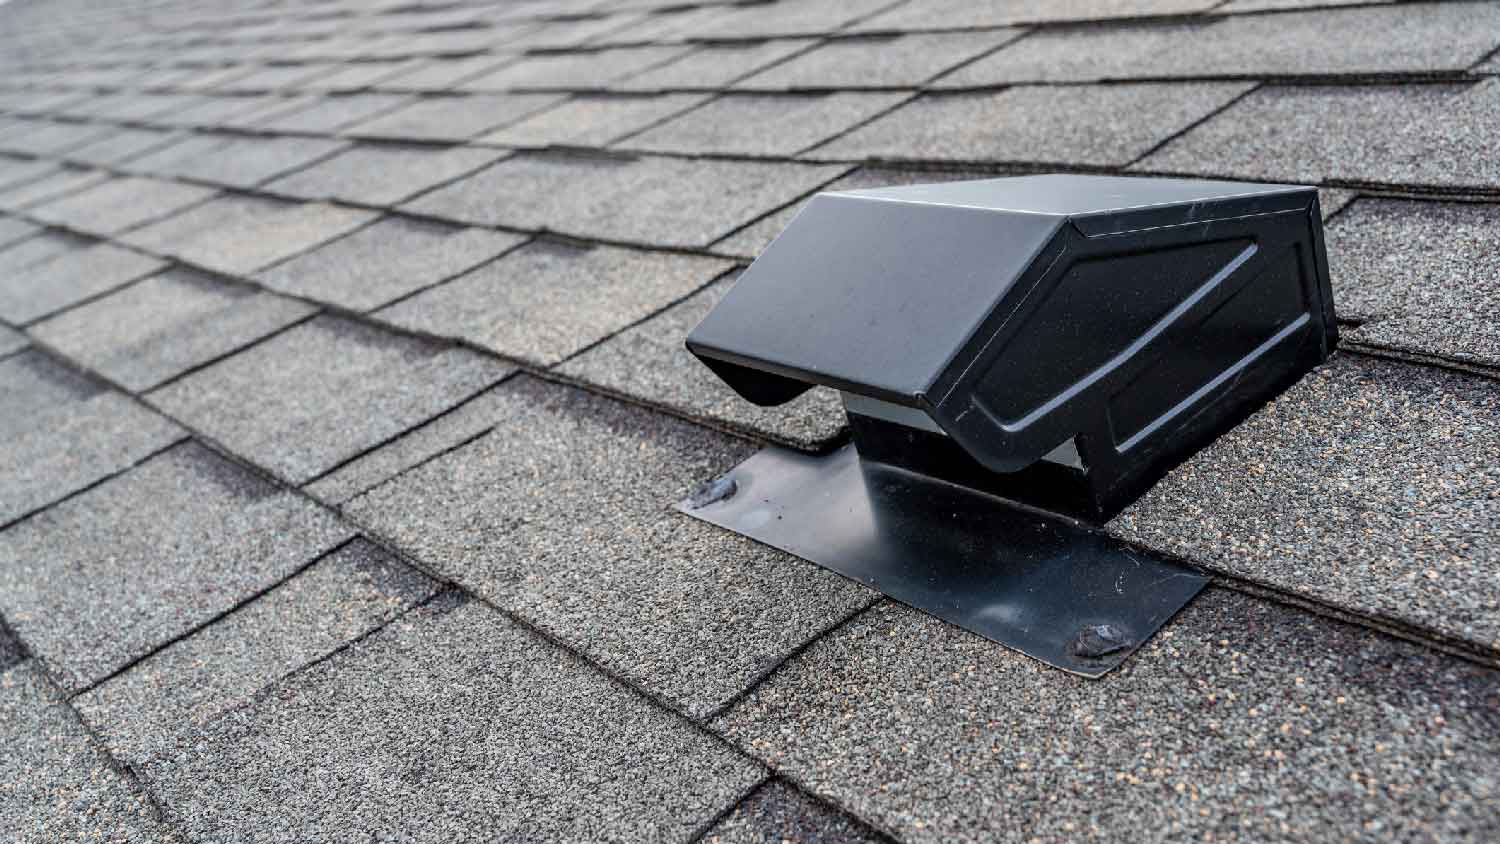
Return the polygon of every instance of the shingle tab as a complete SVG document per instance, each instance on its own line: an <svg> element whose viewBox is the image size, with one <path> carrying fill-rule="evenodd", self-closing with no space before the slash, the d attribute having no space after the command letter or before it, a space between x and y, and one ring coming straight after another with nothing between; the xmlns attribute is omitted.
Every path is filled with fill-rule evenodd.
<svg viewBox="0 0 1500 844"><path fill-rule="evenodd" d="M145 391L178 374L248 344L314 312L312 305L212 280L181 269L172 269L38 324L31 329L39 339L131 391Z"/></svg>
<svg viewBox="0 0 1500 844"><path fill-rule="evenodd" d="M1224 17L1211 22L1154 26L1078 28L1038 33L953 73L938 84L945 86L983 86L1021 82L1200 77L1415 73L1464 70L1500 44L1500 8L1492 4L1428 4L1420 12L1393 6Z"/></svg>
<svg viewBox="0 0 1500 844"><path fill-rule="evenodd" d="M85 168L65 167L48 172L41 177L7 189L0 196L0 210L15 212L107 181L111 175L102 171Z"/></svg>
<svg viewBox="0 0 1500 844"><path fill-rule="evenodd" d="M244 188L250 188L328 157L348 146L345 142L332 139L304 137L270 137L202 136L193 141L192 152L184 149L185 142L133 160L128 165L128 170Z"/></svg>
<svg viewBox="0 0 1500 844"><path fill-rule="evenodd" d="M1500 131L1500 78L1469 86L1433 85L1390 87L1280 87L1259 89L1139 163L1139 169L1156 172L1184 172L1306 182L1341 180L1365 183L1434 185L1444 187L1500 188L1500 159L1476 152Z"/></svg>
<svg viewBox="0 0 1500 844"><path fill-rule="evenodd" d="M523 247L503 258L379 312L376 317L419 332L461 338L510 357L550 366L701 287L730 268L729 261L604 247L585 248L539 241Z"/></svg>
<svg viewBox="0 0 1500 844"><path fill-rule="evenodd" d="M360 144L332 157L269 184L264 190L307 199L335 199L371 205L388 206L397 204L427 190L476 170L504 156L504 151L467 147L437 147L422 145Z"/></svg>
<svg viewBox="0 0 1500 844"><path fill-rule="evenodd" d="M686 350L683 341L733 283L728 278L560 365L559 372L614 393L665 406L685 414L803 448L817 448L828 444L845 430L845 417L837 392L819 387L784 405L766 409L744 401Z"/></svg>
<svg viewBox="0 0 1500 844"><path fill-rule="evenodd" d="M108 391L32 350L0 360L0 399L7 412L0 415L0 472L7 481L0 489L0 525L10 521L121 470L163 448L182 435L177 426L119 394Z"/></svg>
<svg viewBox="0 0 1500 844"><path fill-rule="evenodd" d="M674 60L624 77L608 85L612 90L641 91L693 89L704 90L717 90L737 80L805 50L817 42L811 39L784 39L755 42L725 43L704 45Z"/></svg>
<svg viewBox="0 0 1500 844"><path fill-rule="evenodd" d="M108 242L99 242L85 248L68 251L58 256L17 271L0 280L0 317L17 324L27 323L160 270L167 264L159 259L121 248Z"/></svg>
<svg viewBox="0 0 1500 844"><path fill-rule="evenodd" d="M0 604L8 621L65 687L75 691L104 677L287 576L351 535L350 530L312 503L272 486L195 444L184 444L0 533Z"/></svg>
<svg viewBox="0 0 1500 844"><path fill-rule="evenodd" d="M1120 537L1206 567L1353 612L1381 617L1493 650L1500 650L1500 588L1493 579L1500 535L1500 508L1494 495L1500 470L1500 385L1493 379L1344 355L1318 369L1246 421L1182 464L1108 526Z"/></svg>
<svg viewBox="0 0 1500 844"><path fill-rule="evenodd" d="M361 311L370 310L464 272L521 244L525 238L515 234L413 221L392 216L260 274L257 280L275 289Z"/></svg>
<svg viewBox="0 0 1500 844"><path fill-rule="evenodd" d="M315 203L285 203L262 199L234 196L215 199L162 221L126 234L120 239L157 254L167 254L223 273L245 275L353 231L376 217L376 213Z"/></svg>
<svg viewBox="0 0 1500 844"><path fill-rule="evenodd" d="M965 33L929 34L832 40L817 48L736 83L734 88L750 90L842 89L916 87L955 67L1020 36L1024 32L1015 28Z"/></svg>
<svg viewBox="0 0 1500 844"><path fill-rule="evenodd" d="M598 90L621 78L686 54L691 48L680 46L647 46L614 48L590 52L535 54L464 82L460 87L466 91L489 92L535 89L552 90Z"/></svg>
<svg viewBox="0 0 1500 844"><path fill-rule="evenodd" d="M470 57L453 59L431 59L411 63L403 72L382 81L378 86L381 90L432 92L449 91L460 83L500 66L519 60L520 55L479 55Z"/></svg>
<svg viewBox="0 0 1500 844"><path fill-rule="evenodd" d="M524 379L502 387L505 410L491 433L412 470L348 503L344 510L426 563L696 716L704 716L731 699L788 654L871 599L870 592L823 569L675 513L666 505L749 454L750 447L667 417L573 390ZM554 478L545 495L533 494L536 477Z"/></svg>
<svg viewBox="0 0 1500 844"><path fill-rule="evenodd" d="M158 821L149 802L110 763L108 757L94 746L86 728L46 680L36 663L28 661L0 673L0 782L5 783L6 799L0 802L0 824L20 841L173 841L176 836Z"/></svg>
<svg viewBox="0 0 1500 844"><path fill-rule="evenodd" d="M325 316L292 329L150 394L152 402L238 453L296 483L302 483L429 418L509 374L510 368L470 352L400 336L346 320Z"/></svg>
<svg viewBox="0 0 1500 844"><path fill-rule="evenodd" d="M0 216L0 250L34 235L42 231L42 228L27 221L17 218Z"/></svg>
<svg viewBox="0 0 1500 844"><path fill-rule="evenodd" d="M48 231L22 240L0 250L0 272L11 273L68 252L86 248L91 241L81 237Z"/></svg>
<svg viewBox="0 0 1500 844"><path fill-rule="evenodd" d="M1496 673L1373 633L1223 590L1209 590L1112 674L1096 682L1058 671L916 611L886 602L808 649L716 724L732 739L815 792L912 842L1116 840L1143 836L1154 840L1339 838L1354 830L1372 830L1379 839L1488 837L1500 830L1492 812Z"/></svg>
<svg viewBox="0 0 1500 844"><path fill-rule="evenodd" d="M46 222L100 235L110 235L171 214L212 197L218 192L213 188L148 178L120 177L29 209L29 214Z"/></svg>
<svg viewBox="0 0 1500 844"><path fill-rule="evenodd" d="M71 150L65 155L69 160L102 167L118 165L176 141L181 137L170 131L148 128L125 127L121 126L103 139Z"/></svg>
<svg viewBox="0 0 1500 844"><path fill-rule="evenodd" d="M412 211L468 222L533 229L544 228L580 236L670 246L702 246L842 173L839 167L733 161L689 160L651 157L628 159L517 155L453 185L432 192L407 205ZM693 190L693 185L715 185L712 191Z"/></svg>
<svg viewBox="0 0 1500 844"><path fill-rule="evenodd" d="M1327 241L1338 316L1364 323L1343 335L1344 340L1500 369L1500 255L1494 247L1500 232L1500 206L1488 204L1415 202L1363 199L1347 210L1328 230Z"/></svg>
<svg viewBox="0 0 1500 844"><path fill-rule="evenodd" d="M735 154L786 157L817 145L899 105L911 95L904 93L849 92L812 95L771 95L729 94L625 141L616 146L658 152Z"/></svg>
<svg viewBox="0 0 1500 844"><path fill-rule="evenodd" d="M27 346L29 342L25 334L0 324L0 357L7 356Z"/></svg>
<svg viewBox="0 0 1500 844"><path fill-rule="evenodd" d="M506 94L502 95L460 95L424 97L396 111L356 125L345 131L350 136L393 140L464 141L513 122L557 103L562 97L554 94Z"/></svg>
<svg viewBox="0 0 1500 844"><path fill-rule="evenodd" d="M409 102L411 98L396 94L365 93L359 94L324 96L301 102L289 109L269 115L255 121L255 128L266 131L318 134L331 134L338 130L393 110Z"/></svg>
<svg viewBox="0 0 1500 844"><path fill-rule="evenodd" d="M797 35L821 35L839 30L895 5L899 0L779 0L769 5L734 6L727 8L724 14L708 21L694 33L695 37L726 40Z"/></svg>
<svg viewBox="0 0 1500 844"><path fill-rule="evenodd" d="M435 594L438 585L364 540L355 540L213 625L169 646L73 701L83 718L101 734L112 753L136 766L150 756L189 751L203 728L230 710L251 703L253 693L386 622Z"/></svg>
<svg viewBox="0 0 1500 844"><path fill-rule="evenodd" d="M251 708L222 718L194 751L147 765L142 774L165 800L169 817L195 839L341 839L374 835L413 842L581 840L686 840L763 775L759 766L605 678L589 665L533 636L482 605L426 607L277 687Z"/></svg>
<svg viewBox="0 0 1500 844"><path fill-rule="evenodd" d="M812 158L845 159L1045 162L1126 165L1162 142L1232 101L1252 86L1238 83L1143 84L1071 87L1019 87L996 93L927 95L814 151Z"/></svg>
<svg viewBox="0 0 1500 844"><path fill-rule="evenodd" d="M884 844L888 839L854 819L799 793L781 780L773 780L740 803L732 812L703 835L702 844L783 844L787 842L861 844Z"/></svg>
<svg viewBox="0 0 1500 844"><path fill-rule="evenodd" d="M706 101L707 96L692 94L667 94L656 96L582 96L571 98L560 105L484 136L480 141L484 143L515 146L567 145L589 147L601 147L686 111Z"/></svg>
<svg viewBox="0 0 1500 844"><path fill-rule="evenodd" d="M921 0L921 2L906 2L850 27L853 31L901 31L980 28L1024 24L1192 14L1218 6L1218 0Z"/></svg>

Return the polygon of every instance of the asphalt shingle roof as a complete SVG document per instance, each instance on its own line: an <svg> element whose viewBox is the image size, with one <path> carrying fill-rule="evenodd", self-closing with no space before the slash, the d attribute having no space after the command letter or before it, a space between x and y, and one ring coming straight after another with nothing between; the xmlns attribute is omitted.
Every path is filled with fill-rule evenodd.
<svg viewBox="0 0 1500 844"><path fill-rule="evenodd" d="M1500 829L1500 185L1500 3L1224 0L279 0L11 0L0 4L0 826L19 841L658 841L1495 840ZM1213 573L1216 582L1119 669L1096 682L1071 676L898 604L819 567L674 512L672 503L769 442L824 452L847 437L838 395L823 388L774 410L742 402L682 348L683 337L816 191L996 176L1044 169L1302 182L1319 186L1342 346L1334 358L1164 478L1103 530Z"/></svg>

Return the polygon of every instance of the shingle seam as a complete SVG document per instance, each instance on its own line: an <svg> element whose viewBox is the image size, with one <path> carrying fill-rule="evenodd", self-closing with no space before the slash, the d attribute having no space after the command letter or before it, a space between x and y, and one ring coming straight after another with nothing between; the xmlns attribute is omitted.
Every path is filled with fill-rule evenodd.
<svg viewBox="0 0 1500 844"><path fill-rule="evenodd" d="M1262 88L1261 83L1250 86L1200 117L1158 141L1139 155L1125 164L1121 169L1125 169L1144 160L1177 139L1182 137L1208 122L1216 118Z"/></svg>
<svg viewBox="0 0 1500 844"><path fill-rule="evenodd" d="M909 95L885 108L880 110L828 137L822 139L793 153L792 158L797 158L816 149L836 142L840 139L874 122L887 116L911 103L922 96L920 92L912 90Z"/></svg>
<svg viewBox="0 0 1500 844"><path fill-rule="evenodd" d="M15 517L0 523L0 533L21 523L39 516L53 508L80 496L126 473L152 459L191 439L191 435L185 434L150 452L129 464ZM40 344L35 344L24 351L42 352L51 358L58 359L71 369L95 377L86 370L79 367L70 359L58 355L52 350ZM116 385L110 384L114 390L120 391ZM129 397L138 401L137 397L127 393Z"/></svg>
<svg viewBox="0 0 1500 844"><path fill-rule="evenodd" d="M807 200L831 185L855 172L860 168L858 164L846 164L845 169L817 186L797 196L791 200L758 216L735 228L723 236L709 244L709 249L732 239L741 233Z"/></svg>
<svg viewBox="0 0 1500 844"><path fill-rule="evenodd" d="M156 390L164 388L251 348L263 342L269 341L322 315L325 311L319 307L310 312L256 338L237 345L226 351L194 364L171 375L147 386L140 388L139 393L144 395ZM235 279L232 284L238 287L247 286Z"/></svg>
<svg viewBox="0 0 1500 844"><path fill-rule="evenodd" d="M666 301L645 315L630 322L590 343L575 350L557 362L541 368L555 370L606 343L623 333L631 330L673 308L719 282L737 275L744 267L737 265L724 271L686 293Z"/></svg>
<svg viewBox="0 0 1500 844"><path fill-rule="evenodd" d="M735 797L735 799L699 826L686 840L691 844L703 844L708 834L718 825L733 814L738 808L777 779L774 775L768 772L758 780Z"/></svg>
<svg viewBox="0 0 1500 844"><path fill-rule="evenodd" d="M142 653L132 657L101 676L76 689L67 692L67 699L71 701L100 688L171 647L205 630L220 621L240 611L309 570L318 563L358 541L358 535L346 538L335 545L325 549L291 569L288 573L241 596L237 601L226 608L182 631L153 645Z"/></svg>
<svg viewBox="0 0 1500 844"><path fill-rule="evenodd" d="M1416 365L1424 367L1472 375L1500 381L1500 368L1446 356L1361 341L1340 339L1339 350L1346 353ZM1359 325L1373 324L1379 320L1366 320Z"/></svg>
<svg viewBox="0 0 1500 844"><path fill-rule="evenodd" d="M161 267L129 278L111 287L70 302L53 310L43 313L20 324L19 328L26 329L33 327L42 322L86 306L142 283L164 272L168 267ZM114 241L102 241L112 245L116 245Z"/></svg>

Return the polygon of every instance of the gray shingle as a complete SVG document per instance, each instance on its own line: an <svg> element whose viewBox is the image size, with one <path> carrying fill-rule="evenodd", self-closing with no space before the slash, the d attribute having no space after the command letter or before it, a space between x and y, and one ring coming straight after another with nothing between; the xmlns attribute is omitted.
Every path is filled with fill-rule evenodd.
<svg viewBox="0 0 1500 844"><path fill-rule="evenodd" d="M101 140L71 150L65 156L69 160L102 167L117 165L178 140L180 136L168 131L146 128L117 127L115 131Z"/></svg>
<svg viewBox="0 0 1500 844"><path fill-rule="evenodd" d="M479 140L484 143L518 146L568 145L590 147L600 147L706 102L707 96L694 94L666 94L655 96L580 96L572 98L558 106L491 133Z"/></svg>
<svg viewBox="0 0 1500 844"><path fill-rule="evenodd" d="M964 33L910 35L835 40L737 83L734 88L755 90L840 89L917 87L936 76L1021 35L1023 30L1006 29Z"/></svg>
<svg viewBox="0 0 1500 844"><path fill-rule="evenodd" d="M179 840L171 831L159 823L149 802L111 765L107 757L93 746L88 732L71 709L46 680L35 663L29 661L0 672L0 781L6 784L6 799L0 802L0 824L19 841L85 841L138 842Z"/></svg>
<svg viewBox="0 0 1500 844"><path fill-rule="evenodd" d="M1295 9L1309 7L1322 7L1344 5L1364 5L1367 0L1230 0L1215 11L1228 14L1279 9ZM1396 0L1370 0L1371 3L1385 3L1396 2Z"/></svg>
<svg viewBox="0 0 1500 844"><path fill-rule="evenodd" d="M803 448L817 448L840 436L846 425L842 405L835 391L817 388L785 405L767 409L753 405L738 396L684 348L684 339L729 288L731 281L726 279L559 366L560 373L620 395L671 408L685 414Z"/></svg>
<svg viewBox="0 0 1500 844"><path fill-rule="evenodd" d="M0 251L6 247L30 237L42 231L42 228L27 221L17 218L0 216Z"/></svg>
<svg viewBox="0 0 1500 844"><path fill-rule="evenodd" d="M433 595L438 585L369 543L356 539L218 622L159 651L123 673L73 700L82 717L96 728L114 755L136 766L150 756L188 751L205 726L230 710L250 703L253 693L386 622Z"/></svg>
<svg viewBox="0 0 1500 844"><path fill-rule="evenodd" d="M930 95L917 100L816 150L811 157L837 159L996 161L1125 165L1251 88L1250 84L1234 83L1143 84L1072 87L1020 87L997 93Z"/></svg>
<svg viewBox="0 0 1500 844"><path fill-rule="evenodd" d="M580 46L606 40L613 34L627 30L646 16L637 13L604 15L594 17L550 20L526 31L507 43L507 47L513 49L554 49Z"/></svg>
<svg viewBox="0 0 1500 844"><path fill-rule="evenodd" d="M29 342L25 334L0 324L0 357L7 356L27 346Z"/></svg>
<svg viewBox="0 0 1500 844"><path fill-rule="evenodd" d="M1148 16L1189 14L1207 10L1217 5L1218 0L924 0L904 3L850 27L854 31L900 31L991 27L1030 23L1115 19Z"/></svg>
<svg viewBox="0 0 1500 844"><path fill-rule="evenodd" d="M182 436L177 426L120 395L106 390L31 350L0 360L0 396L7 413L0 415L0 467L7 482L0 490L0 524L6 523L131 465Z"/></svg>
<svg viewBox="0 0 1500 844"><path fill-rule="evenodd" d="M617 146L660 152L733 154L787 157L821 143L902 103L909 95L905 93L848 93L812 95L769 95L729 94L623 142Z"/></svg>
<svg viewBox="0 0 1500 844"><path fill-rule="evenodd" d="M0 248L0 272L11 273L71 251L86 248L92 241L81 237L49 231L19 241L8 247Z"/></svg>
<svg viewBox="0 0 1500 844"><path fill-rule="evenodd" d="M1494 494L1500 474L1500 385L1490 379L1345 355L1318 369L1261 411L1174 470L1108 526L1117 536L1209 568L1358 613L1381 617L1491 649L1500 649L1500 587L1494 580L1500 531L1500 501Z"/></svg>
<svg viewBox="0 0 1500 844"><path fill-rule="evenodd" d="M29 209L29 214L46 222L100 235L110 235L169 215L214 196L217 192L212 188L148 178L123 177L113 179L53 201Z"/></svg>
<svg viewBox="0 0 1500 844"><path fill-rule="evenodd" d="M227 274L245 275L348 233L375 218L376 213L315 203L287 203L255 198L234 196L218 198L141 229L124 234L121 240L158 254L166 254Z"/></svg>
<svg viewBox="0 0 1500 844"><path fill-rule="evenodd" d="M704 834L702 844L784 844L791 841L812 844L841 842L845 844L883 844L887 839L854 819L803 795L779 779L769 782L739 804L732 812Z"/></svg>
<svg viewBox="0 0 1500 844"><path fill-rule="evenodd" d="M408 472L348 503L344 509L423 561L697 717L713 712L799 646L870 600L870 592L827 571L673 512L668 505L749 454L750 447L673 419L574 390L522 378L498 390L505 405L491 433ZM536 494L536 478L550 478L544 495Z"/></svg>
<svg viewBox="0 0 1500 844"><path fill-rule="evenodd" d="M199 127L209 129L250 124L268 114L282 111L301 100L274 94L218 96L199 95L171 110L153 116L150 121L153 125L181 128Z"/></svg>
<svg viewBox="0 0 1500 844"><path fill-rule="evenodd" d="M109 128L98 124L56 121L38 121L29 131L13 134L8 134L0 139L0 149L43 157L55 156L73 148L96 141L108 134Z"/></svg>
<svg viewBox="0 0 1500 844"><path fill-rule="evenodd" d="M338 70L302 84L302 90L333 93L349 93L366 90L394 77L419 67L424 61L416 59L407 60L354 62L344 65Z"/></svg>
<svg viewBox="0 0 1500 844"><path fill-rule="evenodd" d="M1493 810L1496 673L1425 649L1216 588L1199 598L1115 672L1098 681L1071 676L915 611L887 602L812 646L716 724L733 740L804 786L912 842L1135 840L1319 840L1356 835L1374 840L1483 839L1500 832Z"/></svg>
<svg viewBox="0 0 1500 844"><path fill-rule="evenodd" d="M303 483L368 449L433 416L509 374L510 368L467 351L412 339L326 315L293 328L235 356L219 362L152 393L150 401L234 451L296 483Z"/></svg>
<svg viewBox="0 0 1500 844"><path fill-rule="evenodd" d="M15 212L107 181L110 175L102 171L85 168L63 167L39 178L5 190L0 196L0 209Z"/></svg>
<svg viewBox="0 0 1500 844"><path fill-rule="evenodd" d="M129 162L129 170L245 188L251 188L330 156L348 146L345 142L328 138L289 137L201 136ZM191 143L193 151L185 154L183 147Z"/></svg>
<svg viewBox="0 0 1500 844"><path fill-rule="evenodd" d="M30 322L82 301L160 270L166 265L163 261L103 241L85 248L69 251L49 260L34 264L0 279L0 317L17 324Z"/></svg>
<svg viewBox="0 0 1500 844"><path fill-rule="evenodd" d="M696 37L727 40L797 35L820 35L836 31L893 6L898 0L780 0L768 5L752 5L727 8L724 14L708 21L694 33Z"/></svg>
<svg viewBox="0 0 1500 844"><path fill-rule="evenodd" d="M399 140L463 141L516 121L559 102L562 97L551 94L505 94L501 95L463 95L426 97L394 112L354 126L345 132L350 136Z"/></svg>
<svg viewBox="0 0 1500 844"><path fill-rule="evenodd" d="M1335 179L1355 182L1493 188L1500 187L1500 159L1479 153L1500 130L1500 78L1469 86L1280 87L1259 89L1139 163L1140 170L1240 176L1311 183Z"/></svg>
<svg viewBox="0 0 1500 844"><path fill-rule="evenodd" d="M779 207L840 174L842 168L735 161L688 160L650 157L634 159L517 155L453 185L432 192L407 205L412 211L469 222L533 229L546 228L579 236L673 246L703 246L770 210ZM695 190L694 185L715 185L714 191Z"/></svg>
<svg viewBox="0 0 1500 844"><path fill-rule="evenodd" d="M397 204L431 188L478 169L502 157L505 152L471 147L437 147L418 145L361 144L267 185L264 190L307 199L337 199L371 205L388 206Z"/></svg>
<svg viewBox="0 0 1500 844"><path fill-rule="evenodd" d="M127 472L0 532L0 604L8 621L65 687L74 691L103 678L282 579L351 535L351 531L322 509L294 494L279 490L194 443L176 446Z"/></svg>
<svg viewBox="0 0 1500 844"><path fill-rule="evenodd" d="M1500 255L1494 247L1500 232L1500 206L1365 199L1355 204L1332 225L1327 235L1331 274L1339 316L1365 322L1343 339L1406 352L1436 356L1500 369Z"/></svg>
<svg viewBox="0 0 1500 844"><path fill-rule="evenodd" d="M754 42L711 44L702 46L676 60L624 77L608 85L612 90L639 91L685 89L716 90L806 49L816 42L811 39L787 39Z"/></svg>
<svg viewBox="0 0 1500 844"><path fill-rule="evenodd" d="M586 248L539 241L520 248L510 255L379 312L378 318L421 332L464 339L510 357L545 365L554 364L703 286L732 265L722 260L603 247Z"/></svg>
<svg viewBox="0 0 1500 844"><path fill-rule="evenodd" d="M603 677L588 665L533 636L482 605L472 603L456 608L428 606L270 691L253 708L221 718L201 745L178 760L159 760L142 771L156 792L164 796L170 817L196 839L290 840L309 837L332 840L373 836L416 842L591 840L686 840L763 775L760 767Z"/></svg>
<svg viewBox="0 0 1500 844"><path fill-rule="evenodd" d="M370 310L475 267L522 243L524 238L515 234L418 222L392 216L260 274L258 280L275 289L361 311Z"/></svg>
<svg viewBox="0 0 1500 844"><path fill-rule="evenodd" d="M205 278L184 270L173 268L103 298L35 325L31 331L43 342L132 391L146 391L165 380L250 343L314 312L314 307L301 302Z"/></svg>
<svg viewBox="0 0 1500 844"><path fill-rule="evenodd" d="M1395 7L1374 7L1225 17L1212 22L1155 26L1080 28L1038 33L960 70L938 83L945 86L984 86L1016 82L1198 77L1362 74L1464 70L1500 44L1500 8L1491 4L1430 4L1417 11Z"/></svg>
<svg viewBox="0 0 1500 844"><path fill-rule="evenodd" d="M27 159L4 155L0 155L0 191L5 191L48 175L59 170L59 165L52 161Z"/></svg>
<svg viewBox="0 0 1500 844"><path fill-rule="evenodd" d="M500 66L519 60L520 55L479 55L463 58L438 58L416 62L400 73L382 81L378 86L382 90L423 92L447 92L460 83Z"/></svg>
<svg viewBox="0 0 1500 844"><path fill-rule="evenodd" d="M467 91L490 92L527 89L570 90L601 89L614 81L686 54L691 48L680 46L645 46L616 48L587 52L535 54L464 82L460 87Z"/></svg>
<svg viewBox="0 0 1500 844"><path fill-rule="evenodd" d="M258 119L254 124L255 128L266 131L319 134L327 134L393 110L411 101L410 97L398 94L365 93L323 96L299 103L291 108Z"/></svg>
<svg viewBox="0 0 1500 844"><path fill-rule="evenodd" d="M332 64L301 64L299 65L268 65L254 70L250 73L221 82L213 86L216 90L232 92L249 92L299 90L302 84L318 78L334 69Z"/></svg>

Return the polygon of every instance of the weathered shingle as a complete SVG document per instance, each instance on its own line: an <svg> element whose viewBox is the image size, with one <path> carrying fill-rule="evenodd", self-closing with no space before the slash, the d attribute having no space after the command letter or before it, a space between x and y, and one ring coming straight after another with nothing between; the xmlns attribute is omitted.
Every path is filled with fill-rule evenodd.
<svg viewBox="0 0 1500 844"><path fill-rule="evenodd" d="M395 205L429 189L461 177L504 156L504 152L471 147L441 147L425 145L361 144L266 185L267 191L305 199L334 199L370 205L387 206Z"/></svg>
<svg viewBox="0 0 1500 844"><path fill-rule="evenodd" d="M815 49L751 76L735 84L734 88L753 90L843 89L917 87L947 71L1022 35L1023 30L990 30L981 32L935 35L917 34L901 36L842 39L828 42Z"/></svg>
<svg viewBox="0 0 1500 844"><path fill-rule="evenodd" d="M906 93L849 92L807 95L773 95L729 94L622 142L616 146L647 151L698 154L709 153L787 157L828 140L895 107L910 97Z"/></svg>
<svg viewBox="0 0 1500 844"><path fill-rule="evenodd" d="M110 235L164 217L214 196L217 191L208 187L148 178L120 177L29 209L28 213L37 219L98 235Z"/></svg>
<svg viewBox="0 0 1500 844"><path fill-rule="evenodd" d="M807 49L817 42L810 39L779 39L756 42L726 43L704 45L676 59L624 77L610 84L610 89L638 91L694 89L709 90L719 89L737 80Z"/></svg>
<svg viewBox="0 0 1500 844"><path fill-rule="evenodd" d="M571 98L560 105L488 134L479 140L485 143L525 147L530 146L564 145L601 147L682 113L706 101L706 96L690 94L666 94L657 96L582 96Z"/></svg>
<svg viewBox="0 0 1500 844"><path fill-rule="evenodd" d="M466 91L493 92L517 90L597 90L620 78L684 55L690 48L679 46L616 47L595 52L534 54L464 82L460 87Z"/></svg>
<svg viewBox="0 0 1500 844"><path fill-rule="evenodd" d="M873 16L851 27L854 31L898 31L959 29L1005 26L1017 24L1116 19L1189 14L1208 10L1217 5L1216 0L925 0L902 3L887 11Z"/></svg>
<svg viewBox="0 0 1500 844"><path fill-rule="evenodd" d="M146 251L173 256L227 274L248 274L353 231L377 217L374 213L316 203L300 204L235 196L215 199L154 224L126 233L121 239Z"/></svg>
<svg viewBox="0 0 1500 844"><path fill-rule="evenodd" d="M102 241L86 247L67 251L49 260L31 264L0 279L0 318L19 324L33 321L156 272L167 265L158 259Z"/></svg>
<svg viewBox="0 0 1500 844"><path fill-rule="evenodd" d="M461 141L470 139L501 126L507 125L560 101L559 95L532 93L526 94L431 96L422 98L395 111L351 127L345 133L352 136L394 140Z"/></svg>

